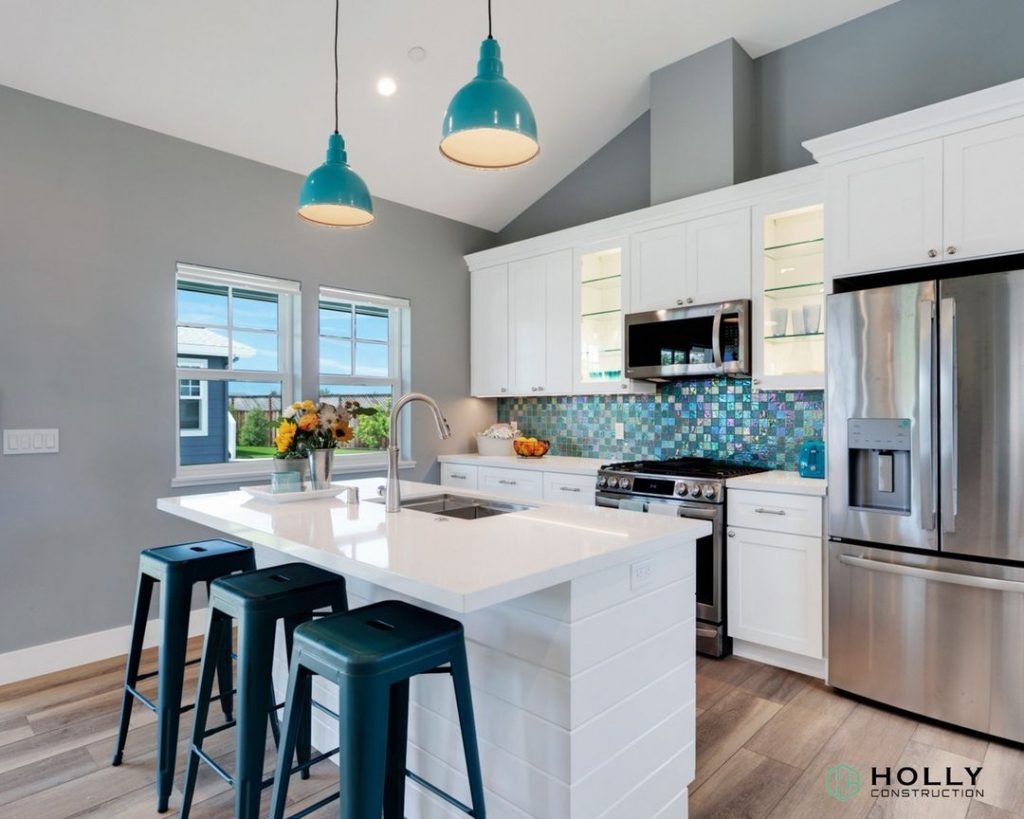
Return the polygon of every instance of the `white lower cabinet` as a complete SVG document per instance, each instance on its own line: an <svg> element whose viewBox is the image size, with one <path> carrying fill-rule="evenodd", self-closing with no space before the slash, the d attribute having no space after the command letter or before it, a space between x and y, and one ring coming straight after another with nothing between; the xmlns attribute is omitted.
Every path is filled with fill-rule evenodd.
<svg viewBox="0 0 1024 819"><path fill-rule="evenodd" d="M441 463L441 485L447 487L457 487L474 490L478 489L478 467L466 465L449 463Z"/></svg>
<svg viewBox="0 0 1024 819"><path fill-rule="evenodd" d="M820 498L779 493L729 490L730 524L737 522L732 514L735 495L740 495L747 513L739 516L741 522L765 523L763 528L729 525L727 532L728 633L736 639L817 659L823 658L822 502ZM808 533L813 519L817 531Z"/></svg>
<svg viewBox="0 0 1024 819"><path fill-rule="evenodd" d="M477 489L484 492L521 498L534 499L543 499L543 473L539 471L498 467L486 467L480 466L478 470L478 480Z"/></svg>
<svg viewBox="0 0 1024 819"><path fill-rule="evenodd" d="M543 479L543 496L546 501L584 505L593 505L595 501L596 482L594 476L587 475L545 472Z"/></svg>

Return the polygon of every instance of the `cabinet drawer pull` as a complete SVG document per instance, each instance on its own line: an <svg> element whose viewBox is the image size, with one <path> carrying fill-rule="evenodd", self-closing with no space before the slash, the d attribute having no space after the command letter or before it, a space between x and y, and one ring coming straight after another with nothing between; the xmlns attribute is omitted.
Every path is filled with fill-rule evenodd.
<svg viewBox="0 0 1024 819"><path fill-rule="evenodd" d="M946 251L948 255L955 255L957 252L957 247L951 245L947 247Z"/></svg>
<svg viewBox="0 0 1024 819"><path fill-rule="evenodd" d="M933 248L928 250L927 254L929 258L935 258L939 255L937 250Z"/></svg>
<svg viewBox="0 0 1024 819"><path fill-rule="evenodd" d="M577 493L581 492L580 487L561 486L559 489L560 491Z"/></svg>
<svg viewBox="0 0 1024 819"><path fill-rule="evenodd" d="M514 480L503 479L499 479L497 483L504 485L510 485L514 486L518 483Z"/></svg>
<svg viewBox="0 0 1024 819"><path fill-rule="evenodd" d="M777 509L777 510L762 508L760 507L755 509L755 513L762 514L766 514L778 516L784 516L787 514L785 510Z"/></svg>
<svg viewBox="0 0 1024 819"><path fill-rule="evenodd" d="M450 473L450 476L452 479L465 480L469 477L464 474L454 473Z"/></svg>

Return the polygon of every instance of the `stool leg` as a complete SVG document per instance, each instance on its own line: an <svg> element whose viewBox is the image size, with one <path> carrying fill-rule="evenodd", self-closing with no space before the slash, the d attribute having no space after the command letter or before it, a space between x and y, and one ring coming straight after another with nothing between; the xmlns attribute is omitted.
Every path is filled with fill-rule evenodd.
<svg viewBox="0 0 1024 819"><path fill-rule="evenodd" d="M226 722L231 722L233 717L233 699L232 660L232 646L229 639L221 648L217 665L217 674L221 708ZM209 598L212 581L206 581L207 598Z"/></svg>
<svg viewBox="0 0 1024 819"><path fill-rule="evenodd" d="M231 619L215 609L211 609L205 640L199 681L196 694L192 737L188 755L181 810L179 819L188 819L194 794L200 758L196 751L202 748L213 687L215 669L219 666L220 659L223 655L223 644L231 631Z"/></svg>
<svg viewBox="0 0 1024 819"><path fill-rule="evenodd" d="M134 609L132 638L126 664L124 686L118 732L112 762L112 766L118 766L122 763L124 749L129 729L131 713L135 697L127 690L136 686L145 632L152 593L153 579L140 571L138 581Z"/></svg>
<svg viewBox="0 0 1024 819"><path fill-rule="evenodd" d="M408 731L409 691L409 679L394 683L390 688L388 718L387 755L384 795L383 815L384 819L404 819Z"/></svg>
<svg viewBox="0 0 1024 819"><path fill-rule="evenodd" d="M302 716L310 710L311 672L301 665L299 657L293 657L291 661L282 736L278 751L270 814L271 819L283 819L291 769Z"/></svg>
<svg viewBox="0 0 1024 819"><path fill-rule="evenodd" d="M296 754L298 763L302 764L309 761L311 757L311 709L306 709L301 714L301 720L298 726L296 745ZM309 615L285 618L284 629L287 655L290 661L292 654L294 631L297 626L312 619ZM311 774L308 768L302 771L300 775L303 780L309 779Z"/></svg>
<svg viewBox="0 0 1024 819"><path fill-rule="evenodd" d="M240 681L237 714L236 746L235 819L258 819L260 811L260 799L267 732L268 708L273 696L272 671L274 641L277 620L247 613L240 618L238 637L238 676Z"/></svg>
<svg viewBox="0 0 1024 819"><path fill-rule="evenodd" d="M381 819L385 779L389 686L381 682L344 676L339 684L340 744L340 761L341 819Z"/></svg>
<svg viewBox="0 0 1024 819"><path fill-rule="evenodd" d="M452 674L471 795L473 815L476 819L485 819L484 792L475 725L467 658L464 643L453 652L451 660Z"/></svg>
<svg viewBox="0 0 1024 819"><path fill-rule="evenodd" d="M191 597L191 585L186 584L182 579L169 575L161 584L161 615L163 619L163 638L159 652L160 660L159 691L157 707L158 735L157 760L157 811L163 812L167 811L173 783L186 655Z"/></svg>

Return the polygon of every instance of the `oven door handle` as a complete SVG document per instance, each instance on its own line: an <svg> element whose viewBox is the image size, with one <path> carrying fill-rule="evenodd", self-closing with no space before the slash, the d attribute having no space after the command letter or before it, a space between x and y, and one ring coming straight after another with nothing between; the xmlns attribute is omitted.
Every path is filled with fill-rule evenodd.
<svg viewBox="0 0 1024 819"><path fill-rule="evenodd" d="M723 365L723 358L721 348L721 328L723 312L723 308L719 307L714 314L712 332L712 349L715 369L721 369Z"/></svg>

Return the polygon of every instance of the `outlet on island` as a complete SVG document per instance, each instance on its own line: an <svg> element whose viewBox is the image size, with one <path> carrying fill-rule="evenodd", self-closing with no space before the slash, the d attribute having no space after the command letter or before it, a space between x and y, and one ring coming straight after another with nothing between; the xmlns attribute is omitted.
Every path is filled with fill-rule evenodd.
<svg viewBox="0 0 1024 819"><path fill-rule="evenodd" d="M650 584L653 580L655 567L653 558L633 563L630 567L631 574L630 581L630 589L634 590Z"/></svg>

